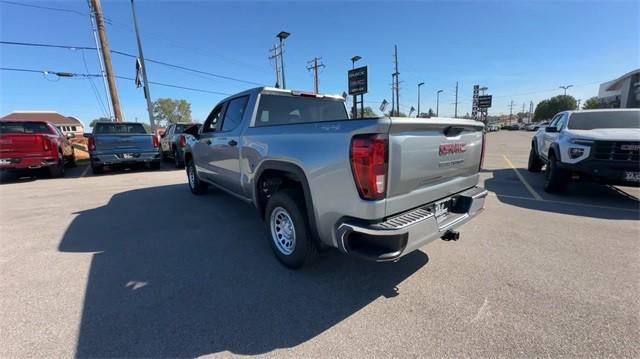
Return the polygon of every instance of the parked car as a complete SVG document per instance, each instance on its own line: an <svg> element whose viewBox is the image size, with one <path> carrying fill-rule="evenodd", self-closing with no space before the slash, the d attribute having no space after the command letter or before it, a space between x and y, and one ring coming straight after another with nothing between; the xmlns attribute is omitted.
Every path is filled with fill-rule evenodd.
<svg viewBox="0 0 640 359"><path fill-rule="evenodd" d="M518 125L516 124L510 124L512 125L507 125L502 128L510 131L518 130L520 129Z"/></svg>
<svg viewBox="0 0 640 359"><path fill-rule="evenodd" d="M68 139L74 137L74 134L63 135L58 128L49 122L28 120L14 120L0 120L0 171L13 172L46 169L52 177L64 177L66 166L75 166L74 150Z"/></svg>
<svg viewBox="0 0 640 359"><path fill-rule="evenodd" d="M176 168L184 168L184 150L187 138L183 134L186 129L192 126L200 126L199 124L191 123L179 123L170 125L160 137L160 146L161 156L164 161L170 159L173 161Z"/></svg>
<svg viewBox="0 0 640 359"><path fill-rule="evenodd" d="M545 127L550 123L548 122L541 122L543 123L534 124L534 131L538 131L540 128L544 128Z"/></svg>
<svg viewBox="0 0 640 359"><path fill-rule="evenodd" d="M535 124L528 124L523 128L527 131L535 131L537 128Z"/></svg>
<svg viewBox="0 0 640 359"><path fill-rule="evenodd" d="M158 137L148 133L141 123L125 122L99 122L94 126L92 134L87 135L91 166L94 174L99 174L103 172L104 166L133 165L147 165L153 169L158 169L161 162Z"/></svg>
<svg viewBox="0 0 640 359"><path fill-rule="evenodd" d="M500 126L499 126L495 124L489 124L487 127L487 132L496 132L500 130Z"/></svg>
<svg viewBox="0 0 640 359"><path fill-rule="evenodd" d="M440 118L373 118L350 120L343 97L312 94L270 88L257 88L231 96L215 106L199 131L190 133L196 137L194 143L186 149L185 159L189 188L196 196L205 192L208 187L219 188L253 204L264 219L268 240L278 260L289 268L298 268L309 262L319 249L332 247L346 253L377 261L395 260L438 238L458 240L457 228L474 217L482 210L487 191L478 186L479 171L484 152L483 123L471 120Z"/></svg>
<svg viewBox="0 0 640 359"><path fill-rule="evenodd" d="M532 139L528 168L529 172L539 172L546 164L544 190L556 194L564 191L569 181L589 181L606 184L640 186L640 109L603 109L601 110L566 111L557 114L546 128L541 128Z"/></svg>

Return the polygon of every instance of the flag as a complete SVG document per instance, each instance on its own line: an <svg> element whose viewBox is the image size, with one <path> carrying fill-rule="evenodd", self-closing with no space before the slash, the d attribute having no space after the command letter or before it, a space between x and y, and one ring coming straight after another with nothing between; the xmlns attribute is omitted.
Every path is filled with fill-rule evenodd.
<svg viewBox="0 0 640 359"><path fill-rule="evenodd" d="M135 82L136 88L138 88L142 87L142 65L139 58L137 58L136 61L136 71Z"/></svg>
<svg viewBox="0 0 640 359"><path fill-rule="evenodd" d="M416 111L414 107L412 106L410 109L408 117L411 117L413 112L414 112Z"/></svg>
<svg viewBox="0 0 640 359"><path fill-rule="evenodd" d="M383 112L385 111L388 104L389 103L385 100L387 99L383 99L383 100L379 108L381 112L385 113Z"/></svg>

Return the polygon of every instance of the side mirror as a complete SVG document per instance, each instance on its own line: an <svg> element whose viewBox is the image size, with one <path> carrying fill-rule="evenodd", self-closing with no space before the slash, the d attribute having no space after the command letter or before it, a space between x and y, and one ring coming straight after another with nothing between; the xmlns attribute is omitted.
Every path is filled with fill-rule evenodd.
<svg viewBox="0 0 640 359"><path fill-rule="evenodd" d="M76 137L75 133L67 133L66 136L67 139L71 139Z"/></svg>
<svg viewBox="0 0 640 359"><path fill-rule="evenodd" d="M92 134L90 133L83 133L83 137L86 138L91 138L92 136Z"/></svg>
<svg viewBox="0 0 640 359"><path fill-rule="evenodd" d="M545 127L545 132L550 133L554 133L558 132L556 127Z"/></svg>

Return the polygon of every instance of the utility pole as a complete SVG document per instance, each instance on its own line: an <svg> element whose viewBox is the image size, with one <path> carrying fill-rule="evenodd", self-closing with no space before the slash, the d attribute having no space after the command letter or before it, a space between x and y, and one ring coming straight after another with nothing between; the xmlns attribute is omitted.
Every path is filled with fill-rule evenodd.
<svg viewBox="0 0 640 359"><path fill-rule="evenodd" d="M269 60L275 60L276 81L276 83L275 87L278 88L282 88L281 77L280 65L278 53L278 49L276 45L274 45L272 49L269 50L272 52L271 57L270 55Z"/></svg>
<svg viewBox="0 0 640 359"><path fill-rule="evenodd" d="M437 93L437 98L436 113L436 117L439 117L439 96L442 91L443 93L443 90L438 90Z"/></svg>
<svg viewBox="0 0 640 359"><path fill-rule="evenodd" d="M509 121L509 125L511 125L512 119L513 109L514 103L512 99L509 106L510 108Z"/></svg>
<svg viewBox="0 0 640 359"><path fill-rule="evenodd" d="M399 88L399 79L398 62L397 49L397 45L394 45L394 53L395 71L393 75L394 75L395 81L395 96L396 116L399 116L400 112Z"/></svg>
<svg viewBox="0 0 640 359"><path fill-rule="evenodd" d="M390 113L391 117L395 115L395 73L393 73L392 76L392 82L391 86L392 94L391 98L392 100L392 105Z"/></svg>
<svg viewBox="0 0 640 359"><path fill-rule="evenodd" d="M580 110L580 107L581 99L577 99L577 106L576 110Z"/></svg>
<svg viewBox="0 0 640 359"><path fill-rule="evenodd" d="M101 46L107 80L109 85L110 95L114 112L115 120L117 122L122 122L123 118L119 99L115 81L115 76L113 72L109 47L105 29L104 20L101 7L100 0L91 0L91 2L96 20Z"/></svg>
<svg viewBox="0 0 640 359"><path fill-rule="evenodd" d="M525 110L525 104L526 106L525 102L523 102L522 107L522 116L524 116Z"/></svg>
<svg viewBox="0 0 640 359"><path fill-rule="evenodd" d="M109 90L107 80L107 76L106 76L104 64L101 53L95 21L94 13L92 5L90 0L87 0L88 5L90 10L90 18L92 30L96 47L96 52L99 60L105 93L107 98L107 102L111 102L111 98L109 94ZM107 106L108 113L110 121L112 119L112 112L111 107Z"/></svg>
<svg viewBox="0 0 640 359"><path fill-rule="evenodd" d="M533 109L533 103L534 102L530 101L529 112L529 123L533 122L532 121Z"/></svg>
<svg viewBox="0 0 640 359"><path fill-rule="evenodd" d="M319 93L319 82L318 69L322 67L325 67L325 65L321 63L320 64L318 63L322 58L315 57L313 60L307 62L310 64L313 63L313 65L307 66L307 70L309 71L313 70L314 76L314 91L316 94Z"/></svg>
<svg viewBox="0 0 640 359"><path fill-rule="evenodd" d="M458 81L456 81L455 94L455 100L454 104L455 106L454 113L454 118L457 118L457 113L458 103Z"/></svg>
<svg viewBox="0 0 640 359"><path fill-rule="evenodd" d="M146 101L150 124L150 128L152 133L156 136L156 128L155 121L153 115L153 109L147 76L146 69L142 47L137 21L134 4L134 0L131 0L131 5L135 30L138 49L141 66L142 74L144 85L143 89Z"/></svg>

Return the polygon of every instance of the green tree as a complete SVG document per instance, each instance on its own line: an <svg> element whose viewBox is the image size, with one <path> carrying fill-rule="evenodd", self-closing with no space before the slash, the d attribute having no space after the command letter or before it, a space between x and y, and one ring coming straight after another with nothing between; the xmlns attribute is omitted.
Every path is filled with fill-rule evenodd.
<svg viewBox="0 0 640 359"><path fill-rule="evenodd" d="M582 107L582 109L588 110L589 109L594 109L605 108L606 106L602 103L599 100L597 96L595 96L590 98L585 101Z"/></svg>
<svg viewBox="0 0 640 359"><path fill-rule="evenodd" d="M552 118L553 116L559 112L569 110L573 110L577 108L577 102L575 98L571 96L567 95L559 95L554 97L541 101L536 107L534 114L534 120L539 121L548 120Z"/></svg>
<svg viewBox="0 0 640 359"><path fill-rule="evenodd" d="M396 116L391 110L385 114L385 116L396 117L407 117L407 114L403 112L400 111Z"/></svg>
<svg viewBox="0 0 640 359"><path fill-rule="evenodd" d="M158 124L165 127L173 123L187 123L192 121L191 114L191 104L183 99L176 100L168 98L161 98L153 103L153 115Z"/></svg>
<svg viewBox="0 0 640 359"><path fill-rule="evenodd" d="M112 121L108 118L104 117L100 117L96 119L95 119L90 122L89 127L93 128L94 127L96 123L101 122L110 122Z"/></svg>

